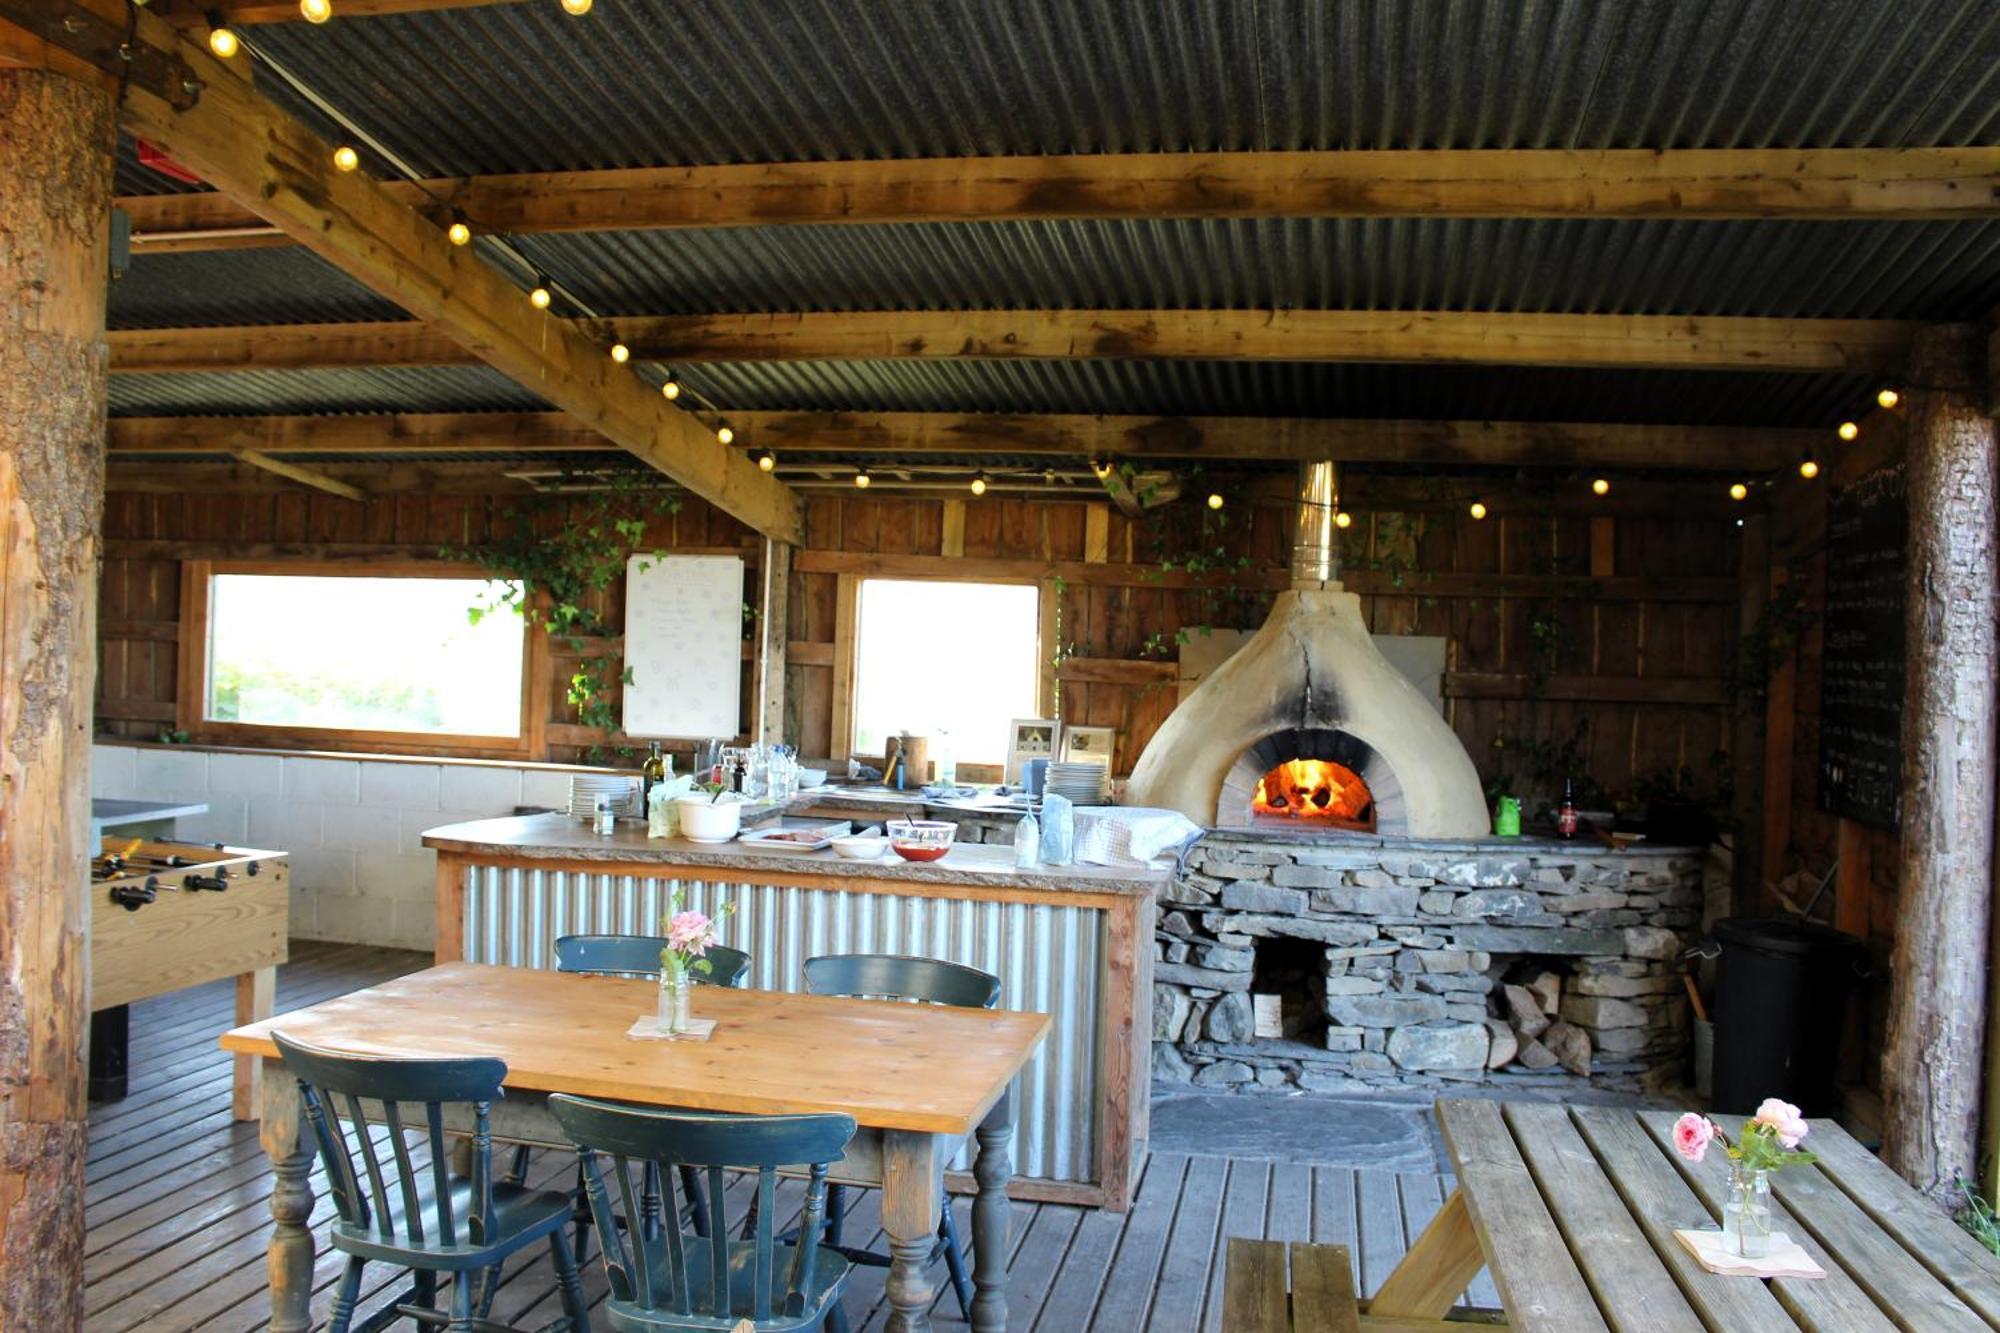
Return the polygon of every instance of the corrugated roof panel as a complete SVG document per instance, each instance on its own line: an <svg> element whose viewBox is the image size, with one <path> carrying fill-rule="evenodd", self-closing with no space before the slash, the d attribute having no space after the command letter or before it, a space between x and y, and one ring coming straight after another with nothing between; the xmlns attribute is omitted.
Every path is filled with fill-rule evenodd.
<svg viewBox="0 0 2000 1333"><path fill-rule="evenodd" d="M107 323L113 329L131 329L406 319L406 313L302 246L137 255L123 278L109 287Z"/></svg>
<svg viewBox="0 0 2000 1333"><path fill-rule="evenodd" d="M275 414L546 410L549 405L495 370L482 366L437 368L332 369L297 371L245 371L211 374L115 375L110 378L109 405L112 416L161 415L252 415Z"/></svg>
<svg viewBox="0 0 2000 1333"><path fill-rule="evenodd" d="M483 6L326 24L262 28L253 37L424 170L440 175L693 163L988 154L1313 148L1907 145L1994 143L2000 131L2000 7L1989 0L1740 0L1700 4L1558 0L1530 5L1471 0L1007 0L829 6L818 0L620 0L576 21L550 3Z"/></svg>
<svg viewBox="0 0 2000 1333"><path fill-rule="evenodd" d="M603 313L632 315L742 311L1040 308L1410 309L1938 318L1975 318L2000 301L2000 223L1680 222L1595 220L1271 219L1267 220L965 223L550 234L514 238L521 251Z"/></svg>

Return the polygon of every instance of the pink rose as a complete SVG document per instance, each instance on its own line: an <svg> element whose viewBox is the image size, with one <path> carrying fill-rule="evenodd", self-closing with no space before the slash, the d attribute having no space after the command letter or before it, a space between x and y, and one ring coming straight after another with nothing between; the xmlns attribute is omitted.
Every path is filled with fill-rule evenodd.
<svg viewBox="0 0 2000 1333"><path fill-rule="evenodd" d="M1716 1136L1716 1130L1711 1122L1699 1114L1691 1112L1683 1115L1676 1121L1672 1131L1675 1150L1687 1161L1698 1163L1702 1161L1710 1144Z"/></svg>
<svg viewBox="0 0 2000 1333"><path fill-rule="evenodd" d="M1793 1150L1809 1133L1809 1127L1798 1107L1775 1098L1768 1098L1759 1105L1751 1123L1769 1126L1786 1150Z"/></svg>
<svg viewBox="0 0 2000 1333"><path fill-rule="evenodd" d="M702 913L690 910L681 912L672 917L668 923L667 936L670 947L697 956L702 956L712 938L712 923L709 917Z"/></svg>

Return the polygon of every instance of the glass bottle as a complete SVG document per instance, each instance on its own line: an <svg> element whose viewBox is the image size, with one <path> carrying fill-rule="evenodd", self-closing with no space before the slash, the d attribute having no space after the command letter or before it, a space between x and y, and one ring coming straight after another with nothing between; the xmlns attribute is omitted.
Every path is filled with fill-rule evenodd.
<svg viewBox="0 0 2000 1333"><path fill-rule="evenodd" d="M1724 1205L1723 1228L1727 1251L1741 1258L1758 1259L1768 1256L1771 1244L1771 1213L1769 1172L1732 1161L1729 1186Z"/></svg>
<svg viewBox="0 0 2000 1333"><path fill-rule="evenodd" d="M669 771L660 740L653 740L650 744L648 755L643 762L641 771L642 779L641 795L642 805L649 801L653 788L666 780Z"/></svg>
<svg viewBox="0 0 2000 1333"><path fill-rule="evenodd" d="M1578 812L1575 804L1573 779L1565 778L1563 799L1557 815L1557 829L1560 837L1567 839L1574 837L1578 826Z"/></svg>

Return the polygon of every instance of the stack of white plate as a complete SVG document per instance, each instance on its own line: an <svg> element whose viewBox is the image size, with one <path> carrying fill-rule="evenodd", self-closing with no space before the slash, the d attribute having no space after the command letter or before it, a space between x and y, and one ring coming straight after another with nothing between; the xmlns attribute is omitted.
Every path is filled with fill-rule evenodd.
<svg viewBox="0 0 2000 1333"><path fill-rule="evenodd" d="M1098 805L1103 803L1108 793L1109 773L1108 766L1090 762L1054 762L1048 766L1045 791L1060 795L1078 805Z"/></svg>
<svg viewBox="0 0 2000 1333"><path fill-rule="evenodd" d="M614 813L621 818L636 818L636 781L631 777L607 775L579 774L572 777L570 790L569 813L575 818L588 821L594 816L597 796L602 795L610 797Z"/></svg>

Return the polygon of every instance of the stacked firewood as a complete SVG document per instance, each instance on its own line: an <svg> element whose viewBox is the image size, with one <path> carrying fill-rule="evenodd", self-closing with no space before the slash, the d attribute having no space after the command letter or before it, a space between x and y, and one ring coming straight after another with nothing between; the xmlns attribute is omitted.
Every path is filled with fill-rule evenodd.
<svg viewBox="0 0 2000 1333"><path fill-rule="evenodd" d="M1563 977L1545 969L1521 983L1503 983L1491 1003L1497 1014L1487 1020L1493 1038L1487 1067L1497 1070L1514 1064L1536 1072L1559 1066L1579 1076L1589 1076L1592 1052L1591 1038L1583 1029L1559 1017Z"/></svg>

